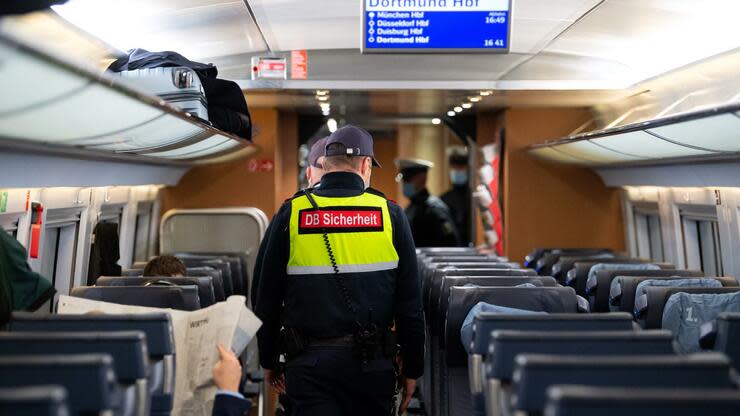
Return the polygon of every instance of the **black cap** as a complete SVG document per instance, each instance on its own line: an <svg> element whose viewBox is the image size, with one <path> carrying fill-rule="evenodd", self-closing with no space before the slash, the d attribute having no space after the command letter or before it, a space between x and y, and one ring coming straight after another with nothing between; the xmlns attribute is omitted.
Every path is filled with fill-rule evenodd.
<svg viewBox="0 0 740 416"><path fill-rule="evenodd" d="M449 163L452 165L463 165L468 166L468 149L465 147L457 146L449 149L448 153L449 157Z"/></svg>
<svg viewBox="0 0 740 416"><path fill-rule="evenodd" d="M426 172L435 165L430 161L422 159L402 159L400 158L395 160L396 165L400 172L399 176L397 177L397 181L403 180L407 181L417 174Z"/></svg>
<svg viewBox="0 0 740 416"><path fill-rule="evenodd" d="M318 159L323 156L324 156L325 152L327 137L319 139L315 141L311 147L309 152L308 159L310 166L314 167L318 167Z"/></svg>
<svg viewBox="0 0 740 416"><path fill-rule="evenodd" d="M380 167L380 165L374 157L373 144L372 136L364 129L351 125L347 125L338 129L327 138L325 145L325 156L336 156L340 155L351 156L362 156L371 157L374 166Z"/></svg>

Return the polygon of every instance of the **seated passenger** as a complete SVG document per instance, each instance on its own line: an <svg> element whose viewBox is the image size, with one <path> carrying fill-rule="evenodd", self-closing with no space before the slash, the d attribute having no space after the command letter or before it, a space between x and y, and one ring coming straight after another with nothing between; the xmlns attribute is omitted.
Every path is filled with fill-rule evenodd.
<svg viewBox="0 0 740 416"><path fill-rule="evenodd" d="M215 399L212 414L214 416L246 416L249 412L252 403L239 392L239 387L242 375L242 368L235 354L230 350L219 344L217 347L220 355L220 359L214 367L212 371L214 381L218 389Z"/></svg>
<svg viewBox="0 0 740 416"><path fill-rule="evenodd" d="M53 297L56 291L48 280L32 270L27 261L27 252L21 244L4 230L0 230L0 284L5 295L5 301L10 305L1 305L4 300L0 299L0 312L6 309L17 310L35 311L47 301Z"/></svg>
<svg viewBox="0 0 740 416"><path fill-rule="evenodd" d="M166 277L184 277L187 271L184 263L179 259L170 255L163 255L154 258L147 263L143 273L145 277L155 276Z"/></svg>

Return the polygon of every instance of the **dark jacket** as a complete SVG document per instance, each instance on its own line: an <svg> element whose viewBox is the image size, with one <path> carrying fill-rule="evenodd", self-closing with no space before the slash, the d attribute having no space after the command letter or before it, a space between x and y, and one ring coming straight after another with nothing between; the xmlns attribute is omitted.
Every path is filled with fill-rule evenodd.
<svg viewBox="0 0 740 416"><path fill-rule="evenodd" d="M470 241L471 217L471 196L469 186L467 184L460 186L455 186L447 192L441 196L441 200L446 204L457 229L459 240L461 246L467 246Z"/></svg>
<svg viewBox="0 0 740 416"><path fill-rule="evenodd" d="M54 295L55 289L48 280L32 270L27 261L27 252L22 245L4 230L0 229L0 286L0 312L4 315L8 312L8 308L15 310L24 310L35 311ZM9 318L5 316L2 320Z"/></svg>
<svg viewBox="0 0 740 416"><path fill-rule="evenodd" d="M417 268L415 249L408 223L400 207L393 202L388 203L394 234L393 243L399 258L398 268L394 270L395 283L392 288L392 297L387 301L392 303L392 318L395 323L404 362L404 375L410 378L419 378L423 372L424 340L424 323L421 305L420 280ZM291 202L287 201L274 217L268 234L263 241L262 258L267 259L255 273L255 278L258 280L255 313L264 322L258 333L260 364L267 369L275 369L279 355L278 338L285 314L283 307L286 297L288 285L287 267L289 250L289 223L291 212ZM365 192L362 179L354 173L334 172L323 176L320 189L315 190L316 195L328 197L357 196ZM368 293L356 294L353 285L348 285L355 301L361 304L363 294L366 298ZM341 301L331 302L340 310L343 310ZM302 311L307 317L316 311ZM333 290L328 295L335 296L337 291ZM290 311L292 316L297 316L296 311ZM370 299L377 303L379 299ZM321 334L310 334L317 337ZM310 292L305 296L313 296Z"/></svg>
<svg viewBox="0 0 740 416"><path fill-rule="evenodd" d="M442 200L430 194L425 188L411 198L411 204L406 208L405 212L408 218L416 247L451 247L458 246L459 242L457 231L448 207Z"/></svg>
<svg viewBox="0 0 740 416"><path fill-rule="evenodd" d="M214 404L212 412L212 416L248 416L251 406L251 401L247 399L232 396L225 394L217 394L215 398Z"/></svg>

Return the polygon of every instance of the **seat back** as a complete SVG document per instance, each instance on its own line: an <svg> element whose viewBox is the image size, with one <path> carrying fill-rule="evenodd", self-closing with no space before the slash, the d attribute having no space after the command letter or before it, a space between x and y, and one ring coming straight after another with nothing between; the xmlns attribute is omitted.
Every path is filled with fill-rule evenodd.
<svg viewBox="0 0 740 416"><path fill-rule="evenodd" d="M699 277L705 274L699 270L665 270L661 269L653 270L635 270L617 269L615 270L603 269L588 277L586 283L585 292L591 305L592 312L609 312L609 293L612 282L618 276L643 276L666 277L672 276L687 277Z"/></svg>
<svg viewBox="0 0 740 416"><path fill-rule="evenodd" d="M586 296L586 283L590 275L594 275L598 270L619 269L654 270L660 270L659 266L655 264L649 263L641 259L609 259L605 261L594 261L576 262L573 267L565 273L563 284L575 288L578 295Z"/></svg>
<svg viewBox="0 0 740 416"><path fill-rule="evenodd" d="M200 305L197 286L158 286L140 287L136 286L128 287L98 287L82 286L73 288L70 294L72 296L94 300L121 304L174 309L190 311L199 309Z"/></svg>
<svg viewBox="0 0 740 416"><path fill-rule="evenodd" d="M664 307L664 311L661 325L665 328L671 330L674 334L681 351L687 353L697 352L701 350L700 344L702 328L705 324L711 324L723 312L740 312L740 292L715 294L692 293L676 293L670 296Z"/></svg>
<svg viewBox="0 0 740 416"><path fill-rule="evenodd" d="M170 283L177 286L197 286L200 305L203 308L213 305L215 302L215 294L212 280L210 276L171 277L161 277L157 276L147 277L110 277L107 276L98 278L96 282L96 286L110 287L131 286L145 286L155 284L162 282Z"/></svg>
<svg viewBox="0 0 740 416"><path fill-rule="evenodd" d="M579 331L573 332L545 331L497 330L492 333L486 358L486 378L494 378L509 382L512 378L514 369L515 357L520 354L574 355L581 356L607 356L611 355L620 356L677 354L670 331L655 330L649 331Z"/></svg>
<svg viewBox="0 0 740 416"><path fill-rule="evenodd" d="M448 365L466 366L467 362L467 354L460 340L460 332L462 324L470 309L479 302L484 302L500 306L535 311L542 311L552 313L575 313L578 309L576 295L572 288L555 287L520 288L514 287L451 287L445 325L444 337L442 345L445 349L446 359Z"/></svg>
<svg viewBox="0 0 740 416"><path fill-rule="evenodd" d="M134 277L138 277L143 276L144 272L144 268L132 268L128 269L122 269L121 276L125 277L127 276Z"/></svg>
<svg viewBox="0 0 740 416"><path fill-rule="evenodd" d="M197 258L190 256L186 256L182 257L177 257L189 268L194 268L209 267L220 271L223 283L225 297L227 298L232 295L236 294L231 270L231 266L228 262L221 259L213 258Z"/></svg>
<svg viewBox="0 0 740 416"><path fill-rule="evenodd" d="M439 335L442 330L449 302L449 296L450 288L468 285L475 285L483 287L512 287L525 284L531 284L541 287L556 287L557 283L554 278L542 276L512 277L510 276L444 276L440 284L440 288L438 292L432 290L432 298L430 304L428 319L430 320L430 332L434 335Z"/></svg>
<svg viewBox="0 0 740 416"><path fill-rule="evenodd" d="M427 270L426 275L422 275L423 279L422 284L422 292L425 308L427 312L431 299L437 297L440 289L441 279L445 276L467 275L486 276L536 276L535 272L529 269L523 269L504 267L499 263L445 263L439 265L440 267Z"/></svg>
<svg viewBox="0 0 740 416"><path fill-rule="evenodd" d="M220 270L210 267L205 266L203 267L188 267L186 270L186 276L191 276L195 277L202 276L210 276L212 280L214 292L215 302L225 301L226 297L223 278Z"/></svg>
<svg viewBox="0 0 740 416"><path fill-rule="evenodd" d="M592 261L599 262L610 262L621 261L624 257L615 255L612 253L603 253L599 252L597 253L581 254L563 255L551 266L549 275L555 277L559 282L564 283L567 274L571 269L575 267L575 263Z"/></svg>
<svg viewBox="0 0 740 416"><path fill-rule="evenodd" d="M547 390L547 402L544 413L549 416L654 416L659 415L682 416L710 415L717 416L731 416L740 414L740 392L731 390L717 389L668 389L620 387L557 386Z"/></svg>
<svg viewBox="0 0 740 416"><path fill-rule="evenodd" d="M248 265L248 257L247 253L231 252L192 253L184 252L178 252L173 255L179 258L203 259L201 260L218 259L227 262L229 265L233 286L235 293L244 296L248 296L249 285L250 283Z"/></svg>
<svg viewBox="0 0 740 416"><path fill-rule="evenodd" d="M622 276L620 275L611 282L609 293L609 306L612 311L622 311L630 313L634 313L637 286L642 282L646 280L673 280L677 278L673 276L645 276L641 275L637 276ZM712 277L709 279L717 279L723 286L730 287L737 286L737 280L732 277ZM679 276L683 279L700 279L704 278L703 273L698 276Z"/></svg>
<svg viewBox="0 0 740 416"><path fill-rule="evenodd" d="M66 403L67 399L67 392L63 387L56 385L44 386L40 385L30 387L0 388L0 408L4 414L16 416L69 416L68 408Z"/></svg>
<svg viewBox="0 0 740 416"><path fill-rule="evenodd" d="M729 360L721 354L706 354L686 356L665 355L598 357L592 357L521 354L516 359L514 374L515 410L530 412L542 412L546 399L546 390L551 386L567 384L576 385L642 387L729 389L734 387L729 370Z"/></svg>
<svg viewBox="0 0 740 416"><path fill-rule="evenodd" d="M717 318L717 333L714 348L716 350L725 353L730 359L734 368L740 372L740 313L722 312Z"/></svg>
<svg viewBox="0 0 740 416"><path fill-rule="evenodd" d="M72 315L68 314L42 315L19 312L13 314L10 329L14 332L101 332L140 331L146 334L146 350L149 356L149 389L152 394L152 400L151 407L152 411L167 413L171 411L175 379L175 350L174 337L171 321L168 314L163 313L143 314L123 314L119 315L95 314Z"/></svg>
<svg viewBox="0 0 740 416"><path fill-rule="evenodd" d="M636 299L635 306L636 315L640 324L647 329L661 328L663 319L663 315L664 309L669 298L676 293L699 294L713 294L734 293L740 291L740 287L702 288L696 288L690 287L684 288L662 287L650 287L646 289L646 294Z"/></svg>
<svg viewBox="0 0 740 416"><path fill-rule="evenodd" d="M138 331L127 332L22 332L0 333L0 356L12 356L16 355L33 356L42 356L47 355L51 352L67 356L83 354L109 354L113 359L113 366L123 394L121 406L124 414L142 415L148 415L150 407L150 396L147 382L149 374L148 358L146 354L145 333Z"/></svg>
<svg viewBox="0 0 740 416"><path fill-rule="evenodd" d="M585 256L603 254L610 254L613 258L615 255L611 250L605 249L573 248L575 249L554 249L544 252L540 258L536 262L534 267L538 274L545 275L551 275L552 267L564 256Z"/></svg>
<svg viewBox="0 0 740 416"><path fill-rule="evenodd" d="M121 404L121 394L118 386L111 356L106 354L85 354L68 356L58 355L30 356L21 355L13 356L0 356L0 387L6 388L10 387L33 386L42 383L62 386L68 393L68 407L73 414L86 413L97 414L103 412L118 412Z"/></svg>

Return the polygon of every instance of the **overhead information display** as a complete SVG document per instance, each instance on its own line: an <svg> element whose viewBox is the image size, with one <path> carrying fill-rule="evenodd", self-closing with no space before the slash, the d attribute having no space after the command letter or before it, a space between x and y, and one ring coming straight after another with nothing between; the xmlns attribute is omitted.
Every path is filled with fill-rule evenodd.
<svg viewBox="0 0 740 416"><path fill-rule="evenodd" d="M487 53L505 53L509 51L510 15L511 0L363 0L363 53Z"/></svg>

